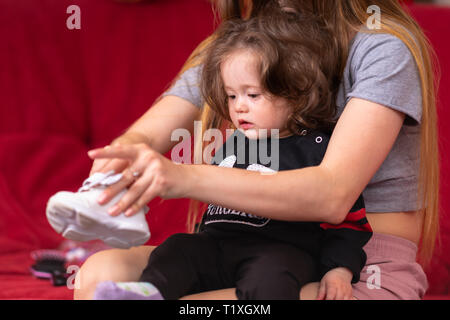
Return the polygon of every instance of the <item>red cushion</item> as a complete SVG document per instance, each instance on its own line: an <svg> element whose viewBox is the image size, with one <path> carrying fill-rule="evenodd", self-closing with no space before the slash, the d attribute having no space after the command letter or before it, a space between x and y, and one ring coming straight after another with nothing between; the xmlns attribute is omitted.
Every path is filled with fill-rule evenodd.
<svg viewBox="0 0 450 320"><path fill-rule="evenodd" d="M149 108L158 95L167 87L191 52L213 29L212 11L209 1L173 0L150 1L144 4L120 4L112 0L26 0L18 1L0 0L0 60L5 62L0 72L0 89L2 100L0 115L0 298L71 298L72 292L63 288L52 290L49 282L33 279L27 271L33 261L28 257L31 250L39 248L55 248L63 239L52 230L45 218L45 208L48 198L57 191L66 190L75 191L88 175L91 163L86 153L90 148L106 144L122 132ZM149 244L159 244L172 233L186 231L186 215L188 200L162 201L158 198L149 204L151 210L147 216L152 234ZM81 8L81 30L70 30L66 27L67 7L74 4Z"/></svg>
<svg viewBox="0 0 450 320"><path fill-rule="evenodd" d="M109 142L120 134L150 107L154 101L170 84L186 59L195 48L213 29L211 5L206 1L170 1L147 1L147 4L135 5L124 5L109 1L89 1L89 10L83 10L83 25L80 33L81 43L79 50L83 61L85 84L89 91L90 140L95 147Z"/></svg>
<svg viewBox="0 0 450 320"><path fill-rule="evenodd" d="M430 285L429 293L441 294L443 293L450 294L450 255L448 254L450 249L450 203L447 198L450 193L450 159L447 154L450 154L450 126L447 125L450 120L450 92L448 89L450 85L450 45L448 41L448 35L450 32L450 26L448 22L450 18L450 8L441 7L437 7L429 5L414 5L410 7L412 15L414 16L429 38L438 57L442 75L441 75L438 99L439 144L441 156L441 176L440 195L441 199L440 204L440 214L441 242L437 249L431 266L427 272Z"/></svg>

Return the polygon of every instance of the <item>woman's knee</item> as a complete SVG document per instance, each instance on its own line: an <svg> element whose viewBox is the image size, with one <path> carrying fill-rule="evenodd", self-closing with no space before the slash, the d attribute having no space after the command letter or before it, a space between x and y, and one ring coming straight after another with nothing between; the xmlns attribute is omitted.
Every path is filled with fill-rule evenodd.
<svg viewBox="0 0 450 320"><path fill-rule="evenodd" d="M146 265L151 251L156 247L145 246L125 250L121 249L112 249L98 252L87 259L77 273L75 280L75 286L74 299L91 299L96 287L99 282L106 281L138 281L143 269Z"/></svg>

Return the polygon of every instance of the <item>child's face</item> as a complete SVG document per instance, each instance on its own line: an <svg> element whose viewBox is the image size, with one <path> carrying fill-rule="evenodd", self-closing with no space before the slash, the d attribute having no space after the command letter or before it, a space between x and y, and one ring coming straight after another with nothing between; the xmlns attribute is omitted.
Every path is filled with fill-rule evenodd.
<svg viewBox="0 0 450 320"><path fill-rule="evenodd" d="M261 87L260 74L258 68L258 60L254 53L248 50L240 50L230 55L221 65L221 73L228 99L228 106L231 119L235 127L241 131L250 139L257 139L264 136L259 132L259 129L267 129L267 136L273 135L271 129L279 129L279 137L285 137L291 135L286 126L288 118L292 111L288 104L287 100L282 98L269 96Z"/></svg>

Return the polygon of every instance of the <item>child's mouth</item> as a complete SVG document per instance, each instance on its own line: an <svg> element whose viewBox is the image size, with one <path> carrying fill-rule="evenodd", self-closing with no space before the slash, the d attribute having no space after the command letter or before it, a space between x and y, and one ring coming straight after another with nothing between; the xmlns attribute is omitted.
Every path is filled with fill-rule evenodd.
<svg viewBox="0 0 450 320"><path fill-rule="evenodd" d="M239 124L242 129L246 130L252 128L254 125L251 123L243 120L239 120Z"/></svg>

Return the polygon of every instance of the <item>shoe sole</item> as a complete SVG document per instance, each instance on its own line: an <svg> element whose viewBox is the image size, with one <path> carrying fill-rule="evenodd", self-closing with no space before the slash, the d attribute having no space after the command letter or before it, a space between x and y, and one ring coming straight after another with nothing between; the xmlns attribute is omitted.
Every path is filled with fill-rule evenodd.
<svg viewBox="0 0 450 320"><path fill-rule="evenodd" d="M47 218L50 224L57 233L62 235L64 238L76 241L89 241L99 239L111 247L126 249L131 247L145 244L150 237L149 233L144 231L133 229L119 229L115 226L108 225L103 221L97 221L85 213L80 210L74 209L75 205L70 206L66 198L63 203L56 198L50 198L47 207Z"/></svg>

